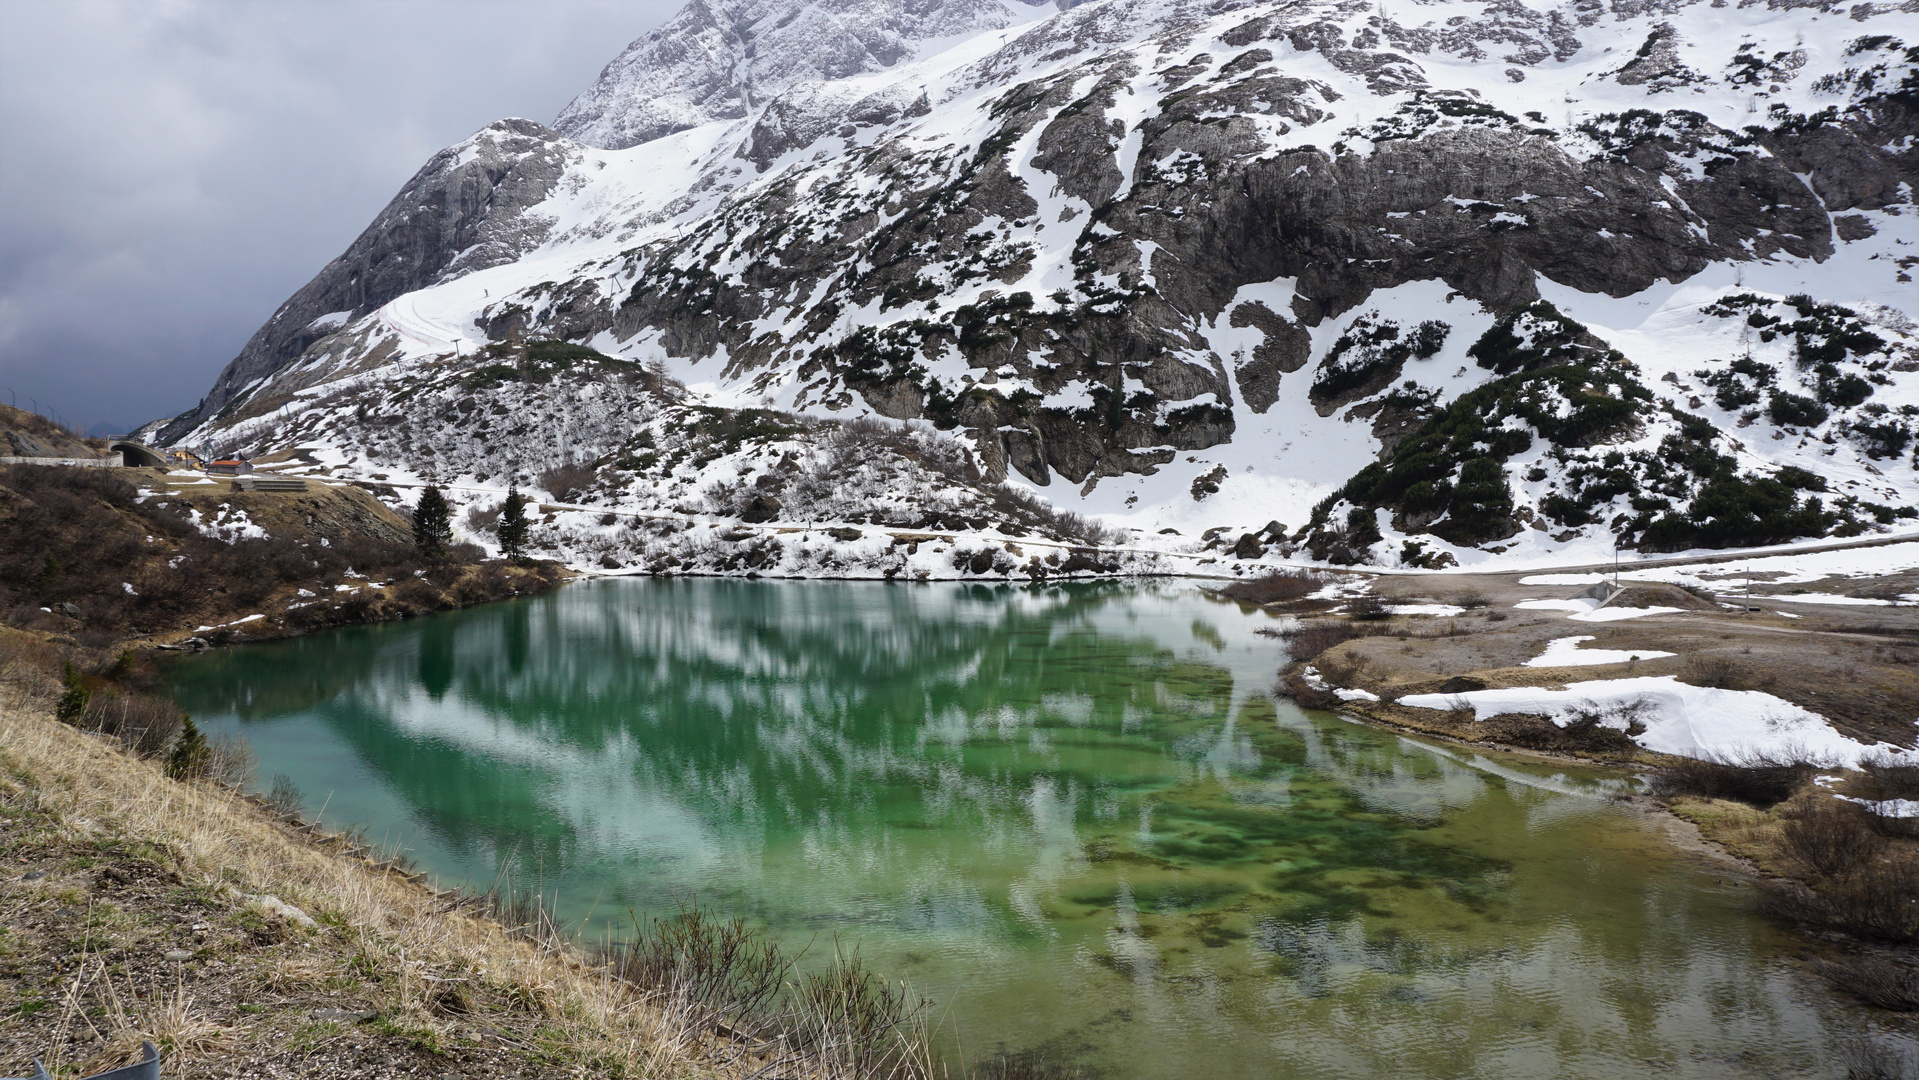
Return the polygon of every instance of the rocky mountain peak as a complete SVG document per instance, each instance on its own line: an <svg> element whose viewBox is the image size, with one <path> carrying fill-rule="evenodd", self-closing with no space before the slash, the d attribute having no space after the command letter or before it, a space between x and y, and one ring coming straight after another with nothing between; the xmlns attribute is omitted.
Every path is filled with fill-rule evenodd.
<svg viewBox="0 0 1919 1080"><path fill-rule="evenodd" d="M622 149L717 120L741 119L782 90L810 81L829 81L881 71L929 53L926 47L1031 19L1022 0L744 0L693 0L664 25L632 42L602 71L594 86L572 101L553 123L555 128L575 140L604 149Z"/></svg>
<svg viewBox="0 0 1919 1080"><path fill-rule="evenodd" d="M198 407L162 428L160 438L172 439L195 422L217 414L234 396L352 321L409 292L480 269L510 262L545 239L553 225L550 217L528 212L551 194L576 146L548 127L526 118L505 118L436 154L419 170L352 244L277 310L253 336Z"/></svg>

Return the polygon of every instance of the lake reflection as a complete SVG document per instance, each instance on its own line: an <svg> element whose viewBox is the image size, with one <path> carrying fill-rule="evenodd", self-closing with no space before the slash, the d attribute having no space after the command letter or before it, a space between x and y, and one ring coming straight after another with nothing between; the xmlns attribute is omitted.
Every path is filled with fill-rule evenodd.
<svg viewBox="0 0 1919 1080"><path fill-rule="evenodd" d="M1251 632L1268 621L1179 586L1089 585L1027 590L967 585L628 580L575 584L554 595L398 625L356 629L185 659L169 670L183 706L215 727L238 727L260 752L263 775L286 772L327 817L403 843L444 881L490 884L503 863L559 892L565 914L598 930L694 898L820 953L833 935L942 1004L948 1034L969 1052L1041 1050L1110 1077L1838 1076L1831 1033L1849 1023L1840 1007L1792 975L1742 887L1670 850L1647 825L1603 798L1618 781L1438 750L1274 701L1268 690L1284 657L1277 641Z"/></svg>

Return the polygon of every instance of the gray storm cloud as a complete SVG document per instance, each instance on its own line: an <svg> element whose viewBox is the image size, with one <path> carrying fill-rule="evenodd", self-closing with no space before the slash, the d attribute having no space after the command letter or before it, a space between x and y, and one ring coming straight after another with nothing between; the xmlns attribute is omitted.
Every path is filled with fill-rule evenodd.
<svg viewBox="0 0 1919 1080"><path fill-rule="evenodd" d="M678 0L402 0L257 3L246 0L149 0L48 3L0 1L0 308L0 394L81 425L131 426L191 406L274 307L347 245L430 154L503 116L551 119L627 42L671 14Z"/></svg>

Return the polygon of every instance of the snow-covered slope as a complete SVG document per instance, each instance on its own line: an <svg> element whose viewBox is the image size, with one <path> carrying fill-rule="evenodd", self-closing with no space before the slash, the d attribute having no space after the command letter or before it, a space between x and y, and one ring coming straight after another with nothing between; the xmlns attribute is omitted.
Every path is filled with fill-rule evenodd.
<svg viewBox="0 0 1919 1080"><path fill-rule="evenodd" d="M1421 565L1761 542L1897 526L1919 501L1911 435L1919 413L1911 270L1919 260L1919 11L1912 4L1576 3L1098 0L1062 11L1001 4L831 6L770 0L728 9L699 2L621 55L553 129L505 120L435 158L359 241L264 327L199 408L166 426L167 439L249 446L307 441L374 467L473 480L493 443L455 400L430 442L471 444L465 458L374 438L381 425L501 343L565 341L648 366L717 416L748 406L790 415L795 430L830 432L804 417L921 419L958 437L983 485L1002 479L1170 546L1205 538L1219 554ZM670 487L727 479L627 453L640 420L568 437L608 506L657 507ZM577 375L535 383L514 409L560 417L602 364L586 359ZM932 488L974 482L936 469L908 501L934 517ZM785 508L785 479L759 488Z"/></svg>
<svg viewBox="0 0 1919 1080"><path fill-rule="evenodd" d="M819 0L803 4L770 0L693 0L666 24L634 41L604 69L595 85L570 103L555 121L553 128L582 144L618 150L714 121L742 119L777 93L804 82L828 81L879 72L912 58L937 53L953 41L1035 19L1041 13L1016 0Z"/></svg>

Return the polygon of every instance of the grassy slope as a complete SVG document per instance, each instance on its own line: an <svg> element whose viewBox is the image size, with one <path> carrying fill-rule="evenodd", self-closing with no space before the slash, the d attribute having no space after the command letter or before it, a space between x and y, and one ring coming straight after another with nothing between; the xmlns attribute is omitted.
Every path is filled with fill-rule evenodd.
<svg viewBox="0 0 1919 1080"><path fill-rule="evenodd" d="M466 1074L496 1076L700 1074L666 1017L567 953L537 948L406 876L328 847L222 788L171 781L160 768L50 718L53 683L15 665L0 692L0 1002L0 1074L25 1075L34 1056L78 1076L123 1060L146 1037L169 1051L168 1077L260 1075L343 1076ZM300 910L297 917L248 897L272 896Z"/></svg>

